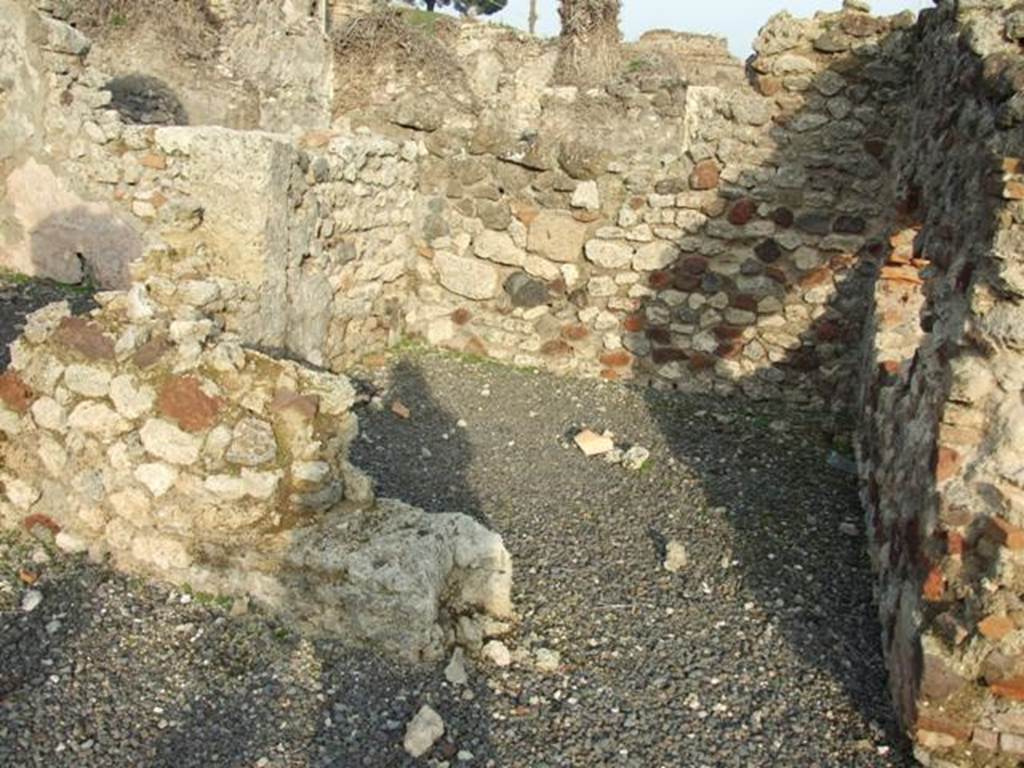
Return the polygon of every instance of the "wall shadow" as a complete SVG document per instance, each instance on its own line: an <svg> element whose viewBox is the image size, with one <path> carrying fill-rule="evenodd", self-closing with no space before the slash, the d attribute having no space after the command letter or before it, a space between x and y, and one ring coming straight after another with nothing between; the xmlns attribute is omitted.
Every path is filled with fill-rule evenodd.
<svg viewBox="0 0 1024 768"><path fill-rule="evenodd" d="M141 258L143 247L142 239L134 227L103 204L81 204L53 212L30 231L30 257L35 274L54 279L66 284L79 284L92 285L105 289L126 289L130 282L129 265Z"/></svg>
<svg viewBox="0 0 1024 768"><path fill-rule="evenodd" d="M400 499L430 512L462 512L489 526L481 501L465 474L473 462L473 453L464 429L458 427L458 418L441 405L431 392L431 386L419 365L413 360L404 357L390 370L388 388L378 394L383 396L381 409L365 408L359 415L362 425L359 438L352 446L352 462L376 478L378 496ZM402 418L393 411L396 401L409 410L409 418ZM376 392L376 385L364 381L362 385Z"/></svg>
<svg viewBox="0 0 1024 768"><path fill-rule="evenodd" d="M110 107L118 112L124 121L128 123L146 125L189 125L189 115L183 103L170 85L156 76L139 73L132 73L112 78L103 88L111 93Z"/></svg>

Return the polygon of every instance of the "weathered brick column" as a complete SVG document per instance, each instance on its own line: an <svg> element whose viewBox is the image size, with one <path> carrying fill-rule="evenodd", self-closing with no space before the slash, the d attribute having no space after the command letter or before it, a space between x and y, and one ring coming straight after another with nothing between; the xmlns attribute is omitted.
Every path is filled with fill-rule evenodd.
<svg viewBox="0 0 1024 768"><path fill-rule="evenodd" d="M918 25L916 85L894 137L896 182L901 199L885 261L880 267L863 371L860 458L873 558L878 569L883 641L894 699L922 764L934 766L1016 766L1024 754L1024 345L1024 165L1021 161L1021 83L1020 20L1007 4L991 2L972 7L947 3L923 15Z"/></svg>

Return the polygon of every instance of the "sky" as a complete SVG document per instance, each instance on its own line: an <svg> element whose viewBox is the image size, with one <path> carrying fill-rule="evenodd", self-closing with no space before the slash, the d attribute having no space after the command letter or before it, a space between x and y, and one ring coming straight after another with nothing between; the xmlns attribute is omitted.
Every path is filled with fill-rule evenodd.
<svg viewBox="0 0 1024 768"><path fill-rule="evenodd" d="M809 16L820 10L839 10L843 0L623 0L622 21L624 34L628 40L634 40L648 29L665 28L681 31L727 36L732 52L743 59L748 55L758 30L771 15L784 9L796 16ZM488 18L526 29L529 0L509 0L505 10ZM874 0L871 4L875 14L889 14L908 9L915 11L934 5L930 0ZM539 16L538 33L552 36L558 32L557 0L538 0Z"/></svg>

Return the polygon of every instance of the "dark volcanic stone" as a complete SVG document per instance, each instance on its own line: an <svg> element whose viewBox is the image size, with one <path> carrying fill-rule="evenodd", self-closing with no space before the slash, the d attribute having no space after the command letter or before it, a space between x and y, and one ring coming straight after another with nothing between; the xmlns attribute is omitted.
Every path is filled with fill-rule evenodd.
<svg viewBox="0 0 1024 768"><path fill-rule="evenodd" d="M767 239L756 245L754 251L758 258L765 263L772 263L778 260L782 254L781 248L777 242L773 239Z"/></svg>
<svg viewBox="0 0 1024 768"><path fill-rule="evenodd" d="M513 306L525 308L531 308L547 304L549 300L549 293L547 285L542 281L532 277L523 272L516 272L509 276L504 283L504 289L511 299Z"/></svg>

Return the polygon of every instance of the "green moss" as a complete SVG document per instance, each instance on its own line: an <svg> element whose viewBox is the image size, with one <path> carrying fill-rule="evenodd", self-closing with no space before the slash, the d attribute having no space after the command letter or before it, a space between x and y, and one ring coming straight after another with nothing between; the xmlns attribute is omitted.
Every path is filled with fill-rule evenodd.
<svg viewBox="0 0 1024 768"><path fill-rule="evenodd" d="M0 284L12 286L27 286L36 285L52 287L70 296L87 296L97 292L97 287L88 276L79 283L64 283L46 278L35 277L0 267Z"/></svg>
<svg viewBox="0 0 1024 768"><path fill-rule="evenodd" d="M397 353L422 352L430 349L421 338L410 336L403 336L387 351Z"/></svg>
<svg viewBox="0 0 1024 768"><path fill-rule="evenodd" d="M180 588L183 593L189 595L195 604L211 607L216 607L226 611L230 609L234 602L234 598L230 596L213 594L194 590L191 584L186 581Z"/></svg>
<svg viewBox="0 0 1024 768"><path fill-rule="evenodd" d="M437 13L415 8L402 8L400 10L403 20L411 27L420 31L429 36L436 36L438 32L438 28L439 24L442 19L442 14Z"/></svg>
<svg viewBox="0 0 1024 768"><path fill-rule="evenodd" d="M628 61L625 66L625 71L628 73L636 73L646 71L653 69L653 64L648 58L638 57Z"/></svg>
<svg viewBox="0 0 1024 768"><path fill-rule="evenodd" d="M4 268L0 268L0 283L19 286L29 284L33 282L33 277Z"/></svg>

